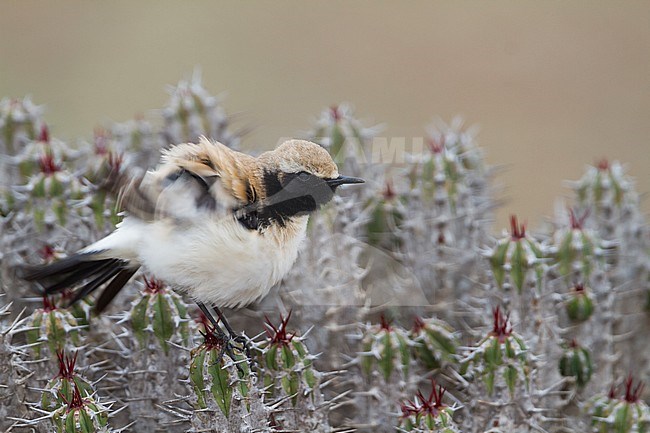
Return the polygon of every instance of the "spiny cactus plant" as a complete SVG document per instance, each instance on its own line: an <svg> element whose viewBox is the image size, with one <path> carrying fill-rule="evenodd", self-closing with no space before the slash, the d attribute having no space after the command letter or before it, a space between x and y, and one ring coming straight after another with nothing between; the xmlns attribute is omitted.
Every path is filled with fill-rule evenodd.
<svg viewBox="0 0 650 433"><path fill-rule="evenodd" d="M52 422L57 433L107 433L112 431L108 424L108 420L110 408L97 401L92 396L82 397L81 392L75 383L72 392L72 398L68 400L64 399L66 404L55 410L51 415Z"/></svg>
<svg viewBox="0 0 650 433"><path fill-rule="evenodd" d="M78 332L80 328L75 318L69 311L57 307L49 297L43 295L43 304L42 308L37 309L29 316L24 319L24 329L27 341L30 345L36 357L46 356L55 359L58 353L65 350L71 350L80 343Z"/></svg>
<svg viewBox="0 0 650 433"><path fill-rule="evenodd" d="M617 162L593 166L575 186L574 216L565 214L533 236L517 221L505 239L491 241L492 210L499 204L491 181L495 169L485 164L473 130L457 120L431 128L423 152L406 156L398 167L374 163L377 129L366 127L345 104L324 111L309 133L339 160L341 172L366 178L366 185L333 202L310 220L307 239L292 272L269 297L247 311L227 313L249 335L260 333L267 312L293 310L293 329L310 331L292 337L285 322L251 344L257 367L251 369L242 352L219 356L224 342L190 320L191 308L168 288L148 291L139 278L128 286L101 317L91 316L92 299L69 308L70 291L50 301L57 313L40 309L33 315L18 316L24 306L33 311L32 288L15 278L15 266L63 257L111 230L118 219L115 198L101 187L112 170L144 170L157 162L160 148L204 134L233 145L239 140L218 100L207 93L196 77L174 88L168 107L125 123L111 124L77 146L52 137L41 116L42 110L28 101L4 100L0 103L1 184L0 212L0 301L13 307L0 307L0 431L108 431L103 410L90 406L98 394L116 401L117 410L110 415L111 425L130 425L131 431L202 432L356 431L363 433L406 431L523 432L644 431L648 394L632 383L628 397L615 394L586 405L584 400L610 384L626 368L633 368L641 378L650 374L648 295L650 291L650 233L632 182ZM70 372L58 375L51 358L62 344L68 354L79 350L78 366L97 393L69 381L62 398L54 390ZM516 333L500 311L486 336L483 312L493 304L509 309ZM428 395L423 388L431 377L451 391L443 401L440 386ZM417 315L424 318L411 331L402 328L399 320ZM396 318L391 324L363 325L382 313ZM466 349L460 342L480 342Z"/></svg>
<svg viewBox="0 0 650 433"><path fill-rule="evenodd" d="M279 372L281 372L279 383L285 395L290 396L294 405L302 394L309 395L316 384L316 379L312 364L313 358L308 352L301 338L297 337L295 333L291 334L287 332L287 326L291 316L291 310L286 318L280 317L280 324L276 327L267 316L266 323L267 340L260 350L264 352L263 364L268 373L264 378L265 386L269 388L271 395L275 394L275 383Z"/></svg>
<svg viewBox="0 0 650 433"><path fill-rule="evenodd" d="M256 349L260 354L258 358L263 374L264 385L272 410L272 424L280 431L293 431L301 428L316 432L326 432L332 430L328 420L329 408L332 403L324 399L323 389L325 385L323 374L317 370L314 365L316 357L311 355L305 343L305 337L289 332L287 327L291 316L291 310L286 317L280 316L280 323L276 327L267 316L265 326L266 338L260 343L256 344Z"/></svg>
<svg viewBox="0 0 650 433"><path fill-rule="evenodd" d="M414 348L408 331L381 314L378 324L357 324L359 335L350 336L357 341L357 354L347 367L352 369L352 374L347 380L353 389L350 403L355 409L353 413L348 413L348 420L347 424L362 431L375 432L387 432L394 431L398 415L395 408L415 393L421 379L421 370L417 370L414 361Z"/></svg>
<svg viewBox="0 0 650 433"><path fill-rule="evenodd" d="M593 365L592 358L588 349L580 346L574 338L565 348L564 352L560 360L559 368L562 376L573 377L579 387L584 387L591 378L593 371Z"/></svg>
<svg viewBox="0 0 650 433"><path fill-rule="evenodd" d="M453 420L453 414L456 409L454 406L449 406L442 402L446 389L438 384L432 378L431 383L432 390L427 398L419 390L414 399L401 404L401 409L402 413L398 427L398 431L406 432L427 433L456 433L461 432Z"/></svg>
<svg viewBox="0 0 650 433"><path fill-rule="evenodd" d="M617 247L615 254L609 254L607 260L615 269L614 275L620 283L631 280L638 280L647 287L650 264L650 254L646 248L650 231L640 208L640 199L634 188L634 181L625 174L624 168L618 161L610 162L606 159L601 159L595 166L590 166L580 180L569 183L575 192L576 206L578 211L592 216L586 221L586 227L595 231L601 239L615 243Z"/></svg>
<svg viewBox="0 0 650 433"><path fill-rule="evenodd" d="M92 384L86 379L78 374L75 370L78 352L71 357L66 357L62 351L57 353L59 365L59 372L57 376L48 382L42 392L40 406L42 410L52 412L64 406L74 398L75 387L82 397L86 397L91 396L94 392Z"/></svg>
<svg viewBox="0 0 650 433"><path fill-rule="evenodd" d="M576 216L573 210L569 210L569 227L557 230L554 236L554 260L557 264L557 269L562 276L575 279L588 280L594 268L602 264L606 250L612 246L604 243L594 231L584 228L585 221L589 214L584 214L580 217Z"/></svg>
<svg viewBox="0 0 650 433"><path fill-rule="evenodd" d="M75 372L75 364L77 360L77 353L72 357L65 357L63 352L58 352L59 374L48 382L42 389L38 389L41 395L38 402L23 401L25 405L31 408L32 416L21 418L18 413L13 413L10 418L16 422L8 431L15 427L19 432L23 428L36 432L81 433L87 432L106 433L113 432L108 423L108 418L113 416L120 411L111 412L112 402L99 401L94 388L95 384ZM34 419L33 414L40 415Z"/></svg>
<svg viewBox="0 0 650 433"><path fill-rule="evenodd" d="M593 212L594 216L606 219L617 219L625 206L635 203L638 199L633 189L631 180L625 174L622 166L617 160L611 163L606 159L602 159L593 166L589 166L583 177L572 185L577 195L578 205L584 209Z"/></svg>
<svg viewBox="0 0 650 433"><path fill-rule="evenodd" d="M412 156L413 160L408 172L408 177L411 189L419 192L421 200L430 205L431 209L438 214L451 215L465 219L475 218L479 212L489 212L492 205L489 196L490 192L487 184L490 174L483 160L483 151L477 146L472 128L464 128L461 118L455 118L450 124L440 121L429 127L426 142L429 150L420 155L416 154ZM466 231L472 227L465 227Z"/></svg>
<svg viewBox="0 0 650 433"><path fill-rule="evenodd" d="M474 375L483 378L488 394L494 394L497 377L501 376L510 394L513 399L518 382L528 384L530 368L528 357L528 349L521 336L513 332L509 319L509 315L504 315L499 306L493 309L493 324L492 331L477 344L461 361L462 367L461 373Z"/></svg>
<svg viewBox="0 0 650 433"><path fill-rule="evenodd" d="M42 159L44 154L48 154L52 156L54 160L59 161L67 160L68 161L73 160L79 155L64 142L51 136L47 125L43 124L37 139L29 141L24 145L20 153L11 160L12 165L16 165L19 169L20 179L15 181L15 183L21 183L25 182L42 170Z"/></svg>
<svg viewBox="0 0 650 433"><path fill-rule="evenodd" d="M193 404L197 410L192 414L191 423L196 431L212 431L223 429L228 431L259 432L268 431L268 410L263 403L263 397L256 374L250 371L249 362L244 353L233 351L227 354L225 345L227 340L223 335L219 335L214 327L204 318L203 323L205 331L201 333L203 341L199 346L192 349L190 357L189 377L194 393Z"/></svg>
<svg viewBox="0 0 650 433"><path fill-rule="evenodd" d="M0 304L0 357L3 361L0 365L0 431L10 431L20 422L15 419L29 418L31 410L27 403L28 399L30 380L34 375L31 366L20 361L19 355L24 354L22 350L14 345L12 340L18 326L20 315L11 322L10 317L12 304ZM0 301L4 302L6 297L0 293Z"/></svg>
<svg viewBox="0 0 650 433"><path fill-rule="evenodd" d="M332 106L322 111L313 128L308 134L308 139L322 145L327 149L341 170L354 175L360 174L362 169L360 165L366 163L368 158L367 152L370 142L381 127L377 126L371 127L365 127L354 115L354 111L351 105L344 103Z"/></svg>
<svg viewBox="0 0 650 433"><path fill-rule="evenodd" d="M390 182L387 182L382 195L378 197L371 198L366 206L369 208L369 217L366 227L366 238L369 245L391 251L399 251L402 244L401 234L398 228L403 222L405 213L404 204L402 203L403 197L398 196Z"/></svg>
<svg viewBox="0 0 650 433"><path fill-rule="evenodd" d="M209 94L202 85L200 74L195 73L191 80L180 81L177 86L171 89L171 97L162 113L165 121L163 133L168 144L173 144L185 142L196 142L202 135L231 147L237 147L241 133L234 133L228 130L229 124L229 119L219 99Z"/></svg>
<svg viewBox="0 0 650 433"><path fill-rule="evenodd" d="M22 146L31 140L35 140L41 128L42 122L43 107L35 105L27 96L25 99L3 98L0 102L0 153L7 155L14 156L21 151Z"/></svg>
<svg viewBox="0 0 650 433"><path fill-rule="evenodd" d="M189 321L186 304L179 295L167 288L163 282L152 277L143 277L144 283L144 290L140 299L134 303L130 313L130 321L134 334L143 348L149 346L154 338L162 348L165 354L169 354L170 346L169 342L173 338L186 346L189 342Z"/></svg>
<svg viewBox="0 0 650 433"><path fill-rule="evenodd" d="M175 420L175 415L164 411L158 412L159 408L164 407L165 402L177 396L186 396L190 391L187 366L189 362L190 336L194 331L193 323L189 318L185 302L161 282L153 277L144 277L133 285L137 288L129 305L125 303L125 310L112 317L106 318L111 333L102 337L114 341L115 347L108 354L112 352L126 359L110 359L105 362L116 363L116 374L110 376L120 390L119 397L127 401L128 421L134 422L134 428L143 431L156 431L163 430ZM109 342L103 341L102 346Z"/></svg>
<svg viewBox="0 0 650 433"><path fill-rule="evenodd" d="M593 431L600 433L610 432L621 433L639 433L647 431L650 427L650 408L641 398L644 387L643 382L634 383L632 376L628 376L624 384L624 392L622 396L617 395L617 386L612 386L608 394L594 397L587 406L592 422Z"/></svg>
<svg viewBox="0 0 650 433"><path fill-rule="evenodd" d="M532 285L538 289L541 285L541 279L544 271L543 267L544 259L547 254L541 244L526 233L526 223L519 224L516 216L512 215L511 220L511 231L510 235L498 241L496 246L484 254L489 258L492 271L496 282L499 287L503 287L506 282L517 289L521 293L525 284Z"/></svg>
<svg viewBox="0 0 650 433"><path fill-rule="evenodd" d="M78 179L62 167L61 162L56 160L51 151L47 149L39 157L39 172L29 179L26 189L30 196L26 210L33 213L37 227L42 231L46 225L57 224L61 226L66 226L69 214L74 210L69 207L69 200L79 200L83 195L83 186L79 183Z"/></svg>
<svg viewBox="0 0 650 433"><path fill-rule="evenodd" d="M433 123L427 128L428 137L431 145L435 144L442 145L456 154L460 160L462 169L467 173L471 173L474 176L484 175L487 168L484 161L483 150L476 144L476 127L464 127L464 120L459 116L455 116L450 122L446 122L439 118L435 119Z"/></svg>
<svg viewBox="0 0 650 433"><path fill-rule="evenodd" d="M363 350L360 354L362 357L362 369L365 374L369 376L377 372L388 382L393 374L403 375L407 375L411 360L410 351L410 341L408 332L396 325L394 325L382 314L379 324L366 327L366 331L361 343Z"/></svg>
<svg viewBox="0 0 650 433"><path fill-rule="evenodd" d="M464 168L454 147L445 146L445 136L441 135L438 140L430 138L428 142L430 152L415 164L413 166L409 175L411 189L421 188L423 192L422 198L440 209L446 205L451 213L455 214L457 210L457 201L462 194L467 195L467 191L461 191L467 187L463 182Z"/></svg>
<svg viewBox="0 0 650 433"><path fill-rule="evenodd" d="M590 290L581 283L577 283L572 289L566 302L566 311L569 318L575 322L582 322L588 320L592 315L594 308L594 300Z"/></svg>
<svg viewBox="0 0 650 433"><path fill-rule="evenodd" d="M316 353L320 352L319 347L346 347L348 343L342 328L352 329L356 327L356 322L361 319L363 307L370 296L364 289L364 277L368 274L362 259L366 244L358 238L357 234L361 232L366 221L355 204L335 196L331 205L323 210L314 218L310 218L308 229L309 234L305 242L305 248L279 290L282 303L287 306L300 305L299 314L294 314L293 325L296 329L312 329L306 342L310 350ZM345 362L336 352L325 351L319 356L319 361L328 366L328 370L339 370ZM277 309L277 300L270 296L260 304L260 310L265 311Z"/></svg>
<svg viewBox="0 0 650 433"><path fill-rule="evenodd" d="M422 152L407 156L407 162L400 174L394 178L395 189L403 208L403 222L395 231L402 241L397 258L408 268L409 272L419 284L429 303L452 296L460 299L467 295L474 281L481 277L477 274L478 247L485 243L489 218L494 203L490 198L492 191L487 185L491 173L482 163L482 153L475 144L473 134L463 129L460 123L449 125L439 125L432 129L428 142L429 146Z"/></svg>
<svg viewBox="0 0 650 433"><path fill-rule="evenodd" d="M410 339L412 342L416 358L428 369L434 369L439 368L445 363L454 362L458 344L457 335L448 324L435 318L423 318L416 316L410 334Z"/></svg>

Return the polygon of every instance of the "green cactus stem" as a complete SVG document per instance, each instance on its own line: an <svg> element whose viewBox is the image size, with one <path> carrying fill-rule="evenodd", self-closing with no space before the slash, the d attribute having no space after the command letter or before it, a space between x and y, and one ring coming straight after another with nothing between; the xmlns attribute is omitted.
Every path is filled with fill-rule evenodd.
<svg viewBox="0 0 650 433"><path fill-rule="evenodd" d="M152 278L144 277L145 288L141 298L133 304L130 314L130 322L134 333L143 348L148 346L151 336L156 338L165 354L169 354L169 342L175 335L186 346L189 341L189 320L187 312L187 307L181 297L171 290L167 289L162 281Z"/></svg>
<svg viewBox="0 0 650 433"><path fill-rule="evenodd" d="M413 349L415 353L415 357L428 369L435 369L439 368L445 363L454 362L458 343L455 335L451 327L446 323L435 318L430 318L424 319L416 317L410 334L410 338L413 342Z"/></svg>
<svg viewBox="0 0 650 433"><path fill-rule="evenodd" d="M510 235L498 241L496 246L486 254L490 262L493 275L498 286L502 288L507 277L511 283L521 293L527 278L534 278L538 287L540 286L543 273L543 261L546 255L541 245L526 233L526 224L518 224L517 216L511 215L511 231Z"/></svg>
<svg viewBox="0 0 650 433"><path fill-rule="evenodd" d="M560 360L559 367L562 376L575 378L576 384L580 387L584 387L591 378L593 371L593 365L590 353L587 349L579 345L574 338L565 350Z"/></svg>
<svg viewBox="0 0 650 433"><path fill-rule="evenodd" d="M82 397L81 392L75 383L73 390L72 398L66 401L65 405L59 408L52 413L52 421L55 427L57 433L99 433L108 431L108 409L96 401L91 397Z"/></svg>
<svg viewBox="0 0 650 433"><path fill-rule="evenodd" d="M10 98L3 98L0 102L0 153L11 155L16 155L25 143L36 138L41 126L43 109L39 106L34 105L28 97L22 100Z"/></svg>
<svg viewBox="0 0 650 433"><path fill-rule="evenodd" d="M493 311L493 330L481 340L478 344L461 363L461 374L467 374L470 368L484 380L488 392L491 396L495 389L495 381L498 376L502 377L512 397L514 397L515 389L518 382L523 381L528 388L530 367L527 357L528 349L522 338L513 331L509 321L509 316L502 313L500 307L496 307Z"/></svg>
<svg viewBox="0 0 650 433"><path fill-rule="evenodd" d="M51 357L64 350L67 346L71 344L75 346L79 344L78 331L79 327L75 318L70 312L64 309L57 308L55 304L46 296L43 296L43 307L35 310L29 318L26 336L27 342L33 346L32 349L37 357L41 356L43 343L48 347Z"/></svg>
<svg viewBox="0 0 650 433"><path fill-rule="evenodd" d="M201 332L204 340L202 344L191 351L191 356L189 372L189 379L197 399L196 406L200 409L205 409L209 407L209 399L213 400L227 419L230 415L233 401L245 401L249 391L251 376L247 359L244 355L233 353L236 359L231 359L225 352L225 339L218 335L210 324L204 321L205 332Z"/></svg>
<svg viewBox="0 0 650 433"><path fill-rule="evenodd" d="M402 244L402 240L397 233L397 228L401 227L404 217L404 209L401 200L404 199L396 194L391 183L387 181L383 194L379 197L370 198L366 206L371 209L368 221L366 225L366 236L369 244L375 247L382 248L389 251L398 251Z"/></svg>
<svg viewBox="0 0 650 433"><path fill-rule="evenodd" d="M583 227L586 218L588 216L586 212L582 217L577 217L573 210L569 210L570 227L566 229L557 231L554 240L556 251L554 256L554 260L557 265L559 273L565 277L569 277L577 272L583 280L587 280L594 269L594 265L605 255L604 246L596 233Z"/></svg>
<svg viewBox="0 0 650 433"><path fill-rule="evenodd" d="M361 368L366 376L371 377L375 367L376 366L384 380L389 381L391 376L395 372L401 372L404 376L407 375L411 357L408 332L401 328L393 325L382 315L380 319L380 324L368 327L362 339Z"/></svg>
<svg viewBox="0 0 650 433"><path fill-rule="evenodd" d="M50 380L42 391L41 404L41 409L52 412L64 406L74 398L74 391L75 387L79 390L82 397L90 397L93 393L93 387L87 380L80 376L75 371L75 365L77 358L77 351L73 357L65 357L63 352L58 352L57 355L59 363L59 373L54 379Z"/></svg>
<svg viewBox="0 0 650 433"><path fill-rule="evenodd" d="M606 396L597 396L587 403L587 408L591 416L593 431L600 433L638 433L647 432L650 427L650 408L641 398L644 387L643 383L639 382L635 385L631 375L625 380L624 387L624 392L622 396L618 396L616 387L612 386L609 392Z"/></svg>
<svg viewBox="0 0 650 433"><path fill-rule="evenodd" d="M611 163L606 159L602 159L588 169L581 179L576 184L575 189L579 204L586 209L593 209L595 216L600 216L611 219L612 211L619 209L626 203L635 202L637 199L633 192L632 184L631 180L624 175L623 167L616 161Z"/></svg>
<svg viewBox="0 0 650 433"><path fill-rule="evenodd" d="M418 188L422 190L422 199L429 203L441 204L448 202L452 214L456 214L458 196L461 189L466 188L464 174L465 170L458 155L453 148L446 146L444 134L437 139L430 138L427 142L430 152L427 153L414 164L409 173L411 189Z"/></svg>
<svg viewBox="0 0 650 433"><path fill-rule="evenodd" d="M453 415L455 408L449 406L442 402L446 389L439 385L438 386L433 378L431 381L432 390L428 397L424 397L421 391L418 391L414 400L410 400L400 406L402 414L400 418L398 427L401 431L423 433L456 433L460 432L453 420Z"/></svg>
<svg viewBox="0 0 650 433"><path fill-rule="evenodd" d="M313 392L319 381L317 372L313 367L314 358L308 351L303 340L294 333L289 333L287 328L291 315L291 310L286 317L280 317L280 324L276 327L267 316L265 326L266 340L260 347L262 354L261 359L264 370L264 384L271 394L275 396L282 395L291 397L292 404L295 406L301 396L313 396Z"/></svg>
<svg viewBox="0 0 650 433"><path fill-rule="evenodd" d="M594 310L594 301L593 296L588 288L579 282L573 288L570 294L570 297L565 304L568 317L574 322L584 322L590 318Z"/></svg>

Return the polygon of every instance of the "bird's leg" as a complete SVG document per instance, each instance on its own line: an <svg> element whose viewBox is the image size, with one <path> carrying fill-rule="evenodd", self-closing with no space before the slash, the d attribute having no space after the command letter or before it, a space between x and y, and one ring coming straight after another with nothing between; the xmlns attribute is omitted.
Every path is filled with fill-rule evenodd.
<svg viewBox="0 0 650 433"><path fill-rule="evenodd" d="M245 336L241 334L237 334L233 329L227 320L225 316L218 307L213 307L213 308L217 315L219 319L224 325L232 339L241 344L245 345L248 342Z"/></svg>
<svg viewBox="0 0 650 433"><path fill-rule="evenodd" d="M213 307L213 308L220 320L224 325L230 336L232 340L242 345L243 350L244 350L249 361L252 361L253 359L251 355L249 343L249 339L245 335L241 334L237 334L233 329L227 320L225 316L218 307Z"/></svg>
<svg viewBox="0 0 650 433"><path fill-rule="evenodd" d="M236 361L236 358L233 351L232 340L232 334L228 335L221 329L218 322L211 313L206 305L198 301L196 303L208 320L212 325L217 336L222 342L222 348L219 354L219 360L221 360L225 352L230 357L232 361L236 363L237 368L241 374L245 374L242 368ZM218 309L220 320L223 316ZM228 323L227 328L227 329L231 327ZM210 332L207 328L205 332ZM229 329L228 333L232 333Z"/></svg>
<svg viewBox="0 0 650 433"><path fill-rule="evenodd" d="M215 329L215 332L220 336L225 334L221 328L217 321L209 310L207 306L201 302L197 301L196 302L197 306L198 306L208 320Z"/></svg>

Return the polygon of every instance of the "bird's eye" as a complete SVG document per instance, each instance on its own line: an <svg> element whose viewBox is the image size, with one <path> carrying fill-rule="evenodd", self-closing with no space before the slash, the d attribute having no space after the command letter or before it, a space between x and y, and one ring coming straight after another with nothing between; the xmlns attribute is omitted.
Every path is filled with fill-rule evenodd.
<svg viewBox="0 0 650 433"><path fill-rule="evenodd" d="M305 172L300 172L298 175L298 177L301 181L306 182L310 177L309 173Z"/></svg>

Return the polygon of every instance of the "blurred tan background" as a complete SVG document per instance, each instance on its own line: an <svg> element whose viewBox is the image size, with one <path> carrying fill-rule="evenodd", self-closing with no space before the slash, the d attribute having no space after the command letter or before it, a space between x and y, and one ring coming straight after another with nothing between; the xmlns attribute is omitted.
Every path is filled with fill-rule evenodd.
<svg viewBox="0 0 650 433"><path fill-rule="evenodd" d="M553 211L554 198L568 193L561 181L580 178L585 165L604 157L625 162L640 192L650 191L650 1L611 1L537 2L515 1L472 2L466 1L392 2L346 1L291 2L287 1L229 2L201 1L25 1L3 2L0 11L0 96L32 95L34 102L47 105L46 118L55 136L73 140L80 136L91 137L93 127L108 120L123 121L163 105L167 99L166 86L191 75L196 65L201 67L204 85L214 94L227 91L226 107L229 112L243 112L245 121L258 127L246 139L247 146L270 148L279 139L305 129L322 108L345 100L353 103L360 118L387 124L385 136L421 137L425 127L436 115L448 120L456 114L481 127L479 141L486 151L489 164L506 164L509 169L498 177L510 202L499 212L496 228L505 227L507 214L514 212L534 224Z"/></svg>

